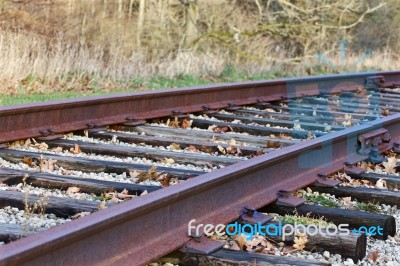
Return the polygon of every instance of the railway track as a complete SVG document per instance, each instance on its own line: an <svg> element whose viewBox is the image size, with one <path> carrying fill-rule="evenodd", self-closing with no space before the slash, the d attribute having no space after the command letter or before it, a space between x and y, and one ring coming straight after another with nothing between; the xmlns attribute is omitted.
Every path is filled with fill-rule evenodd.
<svg viewBox="0 0 400 266"><path fill-rule="evenodd" d="M272 262L270 257L250 253L246 255L218 249L222 244L194 235L188 236L188 222L195 219L197 223L226 224L241 218L241 222L271 222L268 215L253 216L255 210L285 214L295 209L318 216L324 213L333 223L341 223L340 211L323 208L310 210L304 199L293 196L292 192L313 185L312 190L367 202L372 199L394 207L399 202L398 181L395 175L380 176L376 173L366 174L359 162L368 161L378 168L385 159L380 153L390 151L392 155L399 151L400 94L396 89L400 80L400 72L381 72L330 76L222 85L76 100L0 108L0 122L2 129L0 136L0 200L3 214L0 229L0 241L8 243L0 247L0 264L48 264L56 262L62 264L146 264L183 247L180 260L192 263L240 259ZM317 244L306 248L314 250L317 246L343 253L347 258L362 259L366 254L366 236L351 236L347 247L330 239L329 245ZM347 216L352 218L351 228L362 227L367 220L373 225L381 225L383 229L382 239L396 235L396 223L390 215L368 215L361 220L359 212L347 212ZM337 186L344 173L352 178L370 181L369 185L384 181L390 188L386 190L365 187ZM301 264L286 257L288 263Z"/></svg>

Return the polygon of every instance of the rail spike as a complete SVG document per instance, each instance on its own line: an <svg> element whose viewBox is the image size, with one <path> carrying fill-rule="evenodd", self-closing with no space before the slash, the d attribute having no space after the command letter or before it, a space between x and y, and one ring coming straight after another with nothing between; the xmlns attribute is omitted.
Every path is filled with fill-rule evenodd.
<svg viewBox="0 0 400 266"><path fill-rule="evenodd" d="M359 154L369 156L369 160L373 163L381 163L386 160L380 154L379 146L383 143L389 143L391 139L391 137L387 129L382 128L377 130L363 134L359 135L358 138L359 141L361 146L359 150L358 151Z"/></svg>

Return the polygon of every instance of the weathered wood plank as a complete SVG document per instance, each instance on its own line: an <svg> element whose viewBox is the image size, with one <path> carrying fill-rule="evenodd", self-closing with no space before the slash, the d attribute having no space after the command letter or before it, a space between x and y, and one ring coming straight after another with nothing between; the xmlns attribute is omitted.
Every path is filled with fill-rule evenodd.
<svg viewBox="0 0 400 266"><path fill-rule="evenodd" d="M93 172L97 173L101 172L122 174L122 173L136 170L139 171L149 171L152 166L144 164L130 163L114 161L100 160L96 160L80 157L66 156L54 154L24 151L4 149L0 149L0 157L8 161L15 163L21 163L24 157L28 157L32 159L39 160L41 156L46 160L50 159L57 160L57 165L66 169L87 172ZM168 173L170 177L175 177L181 179L185 179L205 173L205 172L190 170L165 167L160 166L156 168L158 172Z"/></svg>
<svg viewBox="0 0 400 266"><path fill-rule="evenodd" d="M84 142L85 141L78 141L62 139L59 139L45 142L51 147L61 147L67 149L73 148L75 145L79 145L81 151L88 153L92 153L104 155L108 155L118 157L139 157L161 161L167 158L172 158L177 163L190 164L202 166L206 166L211 164L216 165L222 165L227 166L238 162L244 160L243 158L235 158L212 156L213 155L198 154L186 152L178 152L156 149L151 149L139 147L131 147L120 145L105 144Z"/></svg>
<svg viewBox="0 0 400 266"><path fill-rule="evenodd" d="M82 178L64 175L57 175L44 172L40 172L20 170L16 170L5 168L0 168L0 182L9 185L14 185L23 182L24 177L26 178L25 182L37 187L54 188L64 190L70 187L79 187L81 192L100 194L107 190L114 189L119 192L125 189L129 191L130 194L139 194L145 191L151 192L161 188L160 186L138 185L136 184L107 181L86 178Z"/></svg>
<svg viewBox="0 0 400 266"><path fill-rule="evenodd" d="M387 239L388 235L393 236L396 232L396 225L394 217L387 215L344 209L324 207L323 206L303 204L297 207L280 206L275 204L271 204L264 207L260 210L261 212L276 213L283 215L287 214L294 215L296 214L304 216L311 215L309 216L317 219L323 217L327 220L337 225L342 224L348 224L351 229L355 228L357 229L363 226L369 227L372 226L381 226L383 235L377 235L373 237Z"/></svg>
<svg viewBox="0 0 400 266"><path fill-rule="evenodd" d="M234 115L222 114L217 113L215 114L211 114L210 116L220 119L228 121L232 121L236 119L240 120L246 123L255 123L263 125L278 126L292 128L297 124L301 125L301 128L307 130L314 130L325 131L327 126L328 125L323 125L314 123L306 122L300 122L288 121L276 119L262 118L251 116L238 115ZM333 125L329 125L331 130L335 131L345 129L345 127L341 126Z"/></svg>
<svg viewBox="0 0 400 266"><path fill-rule="evenodd" d="M344 197L351 196L353 200L354 198L361 202L369 202L400 206L400 191L392 191L388 190L371 188L359 187L338 186L336 187L311 187L313 191L317 191L322 193L326 193L335 195L339 197Z"/></svg>
<svg viewBox="0 0 400 266"><path fill-rule="evenodd" d="M123 142L139 144L143 143L154 146L162 146L166 147L174 143L179 145L182 150L191 146L192 146L201 151L208 152L219 152L218 146L222 146L224 148L228 148L230 145L222 143L214 143L209 141L191 140L153 136L143 135L138 135L126 133L118 132L111 132L107 131L93 132L89 131L89 137L92 137L105 140L111 140L115 136L119 140ZM264 148L260 148L249 146L234 146L241 150L241 155L248 156L265 153L272 151L274 149Z"/></svg>
<svg viewBox="0 0 400 266"><path fill-rule="evenodd" d="M228 142L232 139L244 144L260 147L266 147L268 141L276 141L280 143L282 147L289 146L295 144L299 142L299 140L291 140L275 138L271 138L263 136L249 136L241 134L228 133L220 133L208 131L193 130L187 129L178 129L165 127L149 126L138 126L134 127L124 127L131 131L140 133L144 132L149 135L160 136L166 136L178 139L190 139L202 141L208 141L212 140L216 141L223 140Z"/></svg>
<svg viewBox="0 0 400 266"><path fill-rule="evenodd" d="M313 260L308 260L294 257L276 256L257 253L252 253L244 251L237 251L226 249L222 249L208 255L200 254L187 253L179 252L175 252L167 255L166 258L173 258L176 263L183 266L204 265L221 265L242 266L265 265L292 265L303 266L326 265L331 265L330 263L326 263Z"/></svg>
<svg viewBox="0 0 400 266"><path fill-rule="evenodd" d="M42 208L38 208L37 212L43 211L46 213L52 213L59 217L67 217L75 214L81 212L92 212L98 210L99 204L101 203L94 201L71 199L72 198L51 197L47 197L42 199L38 196L34 195L25 193L10 191L0 191L0 208L8 206L16 207L20 209L24 209L27 201L29 205L36 204L41 204L38 202L43 202Z"/></svg>
<svg viewBox="0 0 400 266"><path fill-rule="evenodd" d="M348 235L341 234L333 232L332 230L328 232L325 228L321 228L317 229L311 227L307 230L311 233L306 235L308 240L305 246L305 250L321 252L328 251L333 254L341 254L342 257L346 258L350 258L355 261L360 260L364 258L366 254L366 234L358 234L350 232ZM287 245L294 245L294 239L295 235L292 231L291 233L289 228L285 228L286 235L284 241L282 236L274 236L268 235L268 238L273 240L278 243L283 242ZM272 233L276 232L273 230L268 230ZM279 226L276 222L272 224Z"/></svg>

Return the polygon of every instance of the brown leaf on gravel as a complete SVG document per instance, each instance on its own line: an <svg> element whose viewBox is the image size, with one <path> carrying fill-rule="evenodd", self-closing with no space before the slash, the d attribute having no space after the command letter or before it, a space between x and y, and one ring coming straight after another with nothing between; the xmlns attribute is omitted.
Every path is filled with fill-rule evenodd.
<svg viewBox="0 0 400 266"><path fill-rule="evenodd" d="M199 149L202 151L206 153L210 153L209 154L213 152L212 148L210 147L203 146Z"/></svg>
<svg viewBox="0 0 400 266"><path fill-rule="evenodd" d="M246 241L243 237L239 235L240 236L236 236L235 239L235 241L238 246L240 249L241 250L246 250Z"/></svg>
<svg viewBox="0 0 400 266"><path fill-rule="evenodd" d="M369 253L368 258L370 260L373 262L376 262L377 259L379 254L378 251L373 251Z"/></svg>
<svg viewBox="0 0 400 266"><path fill-rule="evenodd" d="M213 125L208 127L208 131L216 132L218 133L233 132L233 131L232 127L228 125L226 126L221 126Z"/></svg>
<svg viewBox="0 0 400 266"><path fill-rule="evenodd" d="M299 250L303 250L304 249L307 242L308 242L308 238L306 234L302 233L298 233L295 235L293 247Z"/></svg>
<svg viewBox="0 0 400 266"><path fill-rule="evenodd" d="M24 141L24 146L28 147L29 146L33 143L32 142L30 139L26 139L25 143Z"/></svg>
<svg viewBox="0 0 400 266"><path fill-rule="evenodd" d="M230 247L231 251L232 250L240 251L241 250L237 243L235 242L234 241Z"/></svg>
<svg viewBox="0 0 400 266"><path fill-rule="evenodd" d="M58 161L56 160L50 159L46 160L42 158L40 158L40 162L39 167L41 171L43 171L47 170L52 171L58 168L55 164Z"/></svg>
<svg viewBox="0 0 400 266"><path fill-rule="evenodd" d="M29 157L23 157L22 163L23 161L23 163L28 165L28 166L32 167L33 163L32 159Z"/></svg>
<svg viewBox="0 0 400 266"><path fill-rule="evenodd" d="M76 213L76 214L71 216L71 217L73 220L86 216L90 214L90 212L79 212L81 213Z"/></svg>
<svg viewBox="0 0 400 266"><path fill-rule="evenodd" d="M279 137L282 139L286 139L290 140L293 138L290 136L285 135L287 134L281 133L280 133Z"/></svg>
<svg viewBox="0 0 400 266"><path fill-rule="evenodd" d="M386 116L390 115L390 112L388 108L385 107L381 109L381 114L382 116Z"/></svg>
<svg viewBox="0 0 400 266"><path fill-rule="evenodd" d="M66 194L69 195L77 193L80 191L80 188L76 187L70 187L66 190Z"/></svg>
<svg viewBox="0 0 400 266"><path fill-rule="evenodd" d="M376 187L380 189L387 189L387 184L385 180L381 179L380 179L376 182L375 187Z"/></svg>
<svg viewBox="0 0 400 266"><path fill-rule="evenodd" d="M351 197L350 196L348 197L343 197L342 200L343 202L347 202L346 203L351 201Z"/></svg>
<svg viewBox="0 0 400 266"><path fill-rule="evenodd" d="M108 202L113 203L119 203L124 201L122 200L115 196L117 195L114 193L112 193L112 197L109 201L108 199Z"/></svg>
<svg viewBox="0 0 400 266"><path fill-rule="evenodd" d="M148 172L142 172L137 176L139 181L142 182L146 180L155 180L159 177L160 173L157 173L157 168L156 166L152 166L149 170Z"/></svg>
<svg viewBox="0 0 400 266"><path fill-rule="evenodd" d="M276 149L281 147L281 143L277 141L267 141L267 148L272 148Z"/></svg>
<svg viewBox="0 0 400 266"><path fill-rule="evenodd" d="M176 162L171 158L163 158L165 159L161 160L162 163L169 164L173 164Z"/></svg>
<svg viewBox="0 0 400 266"><path fill-rule="evenodd" d="M179 128L179 121L177 116L175 116L173 121L171 121L168 119L167 124L169 127ZM169 120L170 122L168 123Z"/></svg>
<svg viewBox="0 0 400 266"><path fill-rule="evenodd" d="M242 153L240 149L236 147L231 145L232 146L227 147L226 150L227 153L233 155L240 155Z"/></svg>
<svg viewBox="0 0 400 266"><path fill-rule="evenodd" d="M383 165L385 169L385 173L386 172L390 174L391 173L395 173L396 171L397 159L394 157L390 157L387 162L383 162L382 165Z"/></svg>
<svg viewBox="0 0 400 266"><path fill-rule="evenodd" d="M254 250L255 253L264 253L262 252L266 249L265 248L264 246L260 246L255 249Z"/></svg>
<svg viewBox="0 0 400 266"><path fill-rule="evenodd" d="M220 153L225 154L226 154L226 152L225 148L221 147L223 146L218 145L217 147Z"/></svg>
<svg viewBox="0 0 400 266"><path fill-rule="evenodd" d="M74 153L72 154L77 154L81 153L81 150L78 144L75 144L74 148L70 148L70 152Z"/></svg>
<svg viewBox="0 0 400 266"><path fill-rule="evenodd" d="M103 201L98 205L98 209L100 210L108 208L106 205L106 203L107 202Z"/></svg>
<svg viewBox="0 0 400 266"><path fill-rule="evenodd" d="M62 169L61 172L63 175L69 175L71 171L66 169Z"/></svg>
<svg viewBox="0 0 400 266"><path fill-rule="evenodd" d="M190 145L184 149L187 151L196 152L200 151L195 147L196 146Z"/></svg>
<svg viewBox="0 0 400 266"><path fill-rule="evenodd" d="M56 148L52 148L51 151L58 153L63 151L63 148L61 147L54 147Z"/></svg>
<svg viewBox="0 0 400 266"><path fill-rule="evenodd" d="M130 177L132 178L136 178L140 173L135 170L134 171L130 171L129 174Z"/></svg>
<svg viewBox="0 0 400 266"><path fill-rule="evenodd" d="M170 149L173 150L181 150L180 145L175 143L173 143L169 145Z"/></svg>
<svg viewBox="0 0 400 266"><path fill-rule="evenodd" d="M185 118L184 118L181 124L181 128L187 129L185 128L191 128L193 121L194 120L189 120Z"/></svg>
<svg viewBox="0 0 400 266"><path fill-rule="evenodd" d="M170 182L171 180L167 175L166 177L159 181L162 186L162 187L166 187L170 186Z"/></svg>
<svg viewBox="0 0 400 266"><path fill-rule="evenodd" d="M31 146L38 148L40 150L46 150L48 149L48 145L46 143L42 142L43 143L36 143L33 145Z"/></svg>

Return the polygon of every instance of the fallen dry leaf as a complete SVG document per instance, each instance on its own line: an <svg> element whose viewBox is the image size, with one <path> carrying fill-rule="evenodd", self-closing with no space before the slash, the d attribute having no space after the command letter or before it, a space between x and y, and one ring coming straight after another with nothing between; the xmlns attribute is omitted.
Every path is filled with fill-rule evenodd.
<svg viewBox="0 0 400 266"><path fill-rule="evenodd" d="M40 150L46 150L48 149L48 145L46 143L42 142L43 143L37 143L33 145L35 147L39 149Z"/></svg>
<svg viewBox="0 0 400 266"><path fill-rule="evenodd" d="M73 220L86 216L90 214L90 212L79 212L81 213L76 213L76 214L71 216L71 217Z"/></svg>
<svg viewBox="0 0 400 266"><path fill-rule="evenodd" d="M304 249L307 242L308 242L308 238L306 234L300 232L295 235L293 247L299 250L303 250Z"/></svg>
<svg viewBox="0 0 400 266"><path fill-rule="evenodd" d="M54 164L58 161L56 160L50 159L46 160L41 157L40 160L39 167L41 171L49 170L50 171L54 171L52 170L59 168Z"/></svg>
<svg viewBox="0 0 400 266"><path fill-rule="evenodd" d="M267 141L267 148L272 148L276 149L281 147L281 143L277 141Z"/></svg>
<svg viewBox="0 0 400 266"><path fill-rule="evenodd" d="M81 150L78 144L75 144L74 148L70 148L70 150L73 154L77 154L81 153Z"/></svg>
<svg viewBox="0 0 400 266"><path fill-rule="evenodd" d="M167 176L158 182L160 182L160 183L163 187L167 187L171 185L170 184L171 179Z"/></svg>
<svg viewBox="0 0 400 266"><path fill-rule="evenodd" d="M28 139L24 142L24 146L28 147L29 146L33 143L32 142L30 139Z"/></svg>
<svg viewBox="0 0 400 266"><path fill-rule="evenodd" d="M23 157L22 163L23 161L23 163L28 165L28 166L32 167L33 163L32 159L29 157Z"/></svg>
<svg viewBox="0 0 400 266"><path fill-rule="evenodd" d="M136 178L140 173L135 170L134 171L130 171L129 174L130 177L132 178Z"/></svg>
<svg viewBox="0 0 400 266"><path fill-rule="evenodd" d="M213 152L212 148L211 147L201 146L200 150L206 153L210 153L209 154Z"/></svg>
<svg viewBox="0 0 400 266"><path fill-rule="evenodd" d="M240 251L241 250L237 243L235 242L237 241L233 242L231 246L230 247L231 251L232 250Z"/></svg>
<svg viewBox="0 0 400 266"><path fill-rule="evenodd" d="M396 171L397 159L394 157L390 157L387 162L383 162L382 164L384 167L386 172L390 174L391 173L395 173Z"/></svg>
<svg viewBox="0 0 400 266"><path fill-rule="evenodd" d="M218 133L233 132L232 126L231 128L229 125L225 126L221 126L213 125L208 127L208 131L216 132Z"/></svg>
<svg viewBox="0 0 400 266"><path fill-rule="evenodd" d="M376 182L375 187L376 187L380 189L387 189L387 185L385 180L381 179L380 179Z"/></svg>
<svg viewBox="0 0 400 266"><path fill-rule="evenodd" d="M157 168L156 166L152 166L149 170L148 172L142 172L137 176L139 181L142 182L146 180L156 180L159 176L161 174L157 173Z"/></svg>
<svg viewBox="0 0 400 266"><path fill-rule="evenodd" d="M191 128L193 121L194 120L189 120L185 118L184 118L181 124L181 128L187 129L185 128Z"/></svg>
<svg viewBox="0 0 400 266"><path fill-rule="evenodd" d="M89 131L88 130L84 130L83 132L85 137L88 138L89 136Z"/></svg>
<svg viewBox="0 0 400 266"><path fill-rule="evenodd" d="M142 196L148 194L148 192L149 191L145 190L139 195Z"/></svg>
<svg viewBox="0 0 400 266"><path fill-rule="evenodd" d="M52 148L51 151L58 153L63 151L63 148L61 147L54 147L56 148Z"/></svg>
<svg viewBox="0 0 400 266"><path fill-rule="evenodd" d="M108 199L108 202L113 203L119 203L124 201L120 199L114 194L116 193L112 193L112 197L109 201Z"/></svg>
<svg viewBox="0 0 400 266"><path fill-rule="evenodd" d="M107 202L103 201L98 205L98 209L100 210L108 208L106 205L106 203Z"/></svg>
<svg viewBox="0 0 400 266"><path fill-rule="evenodd" d="M343 202L347 202L346 203L351 201L351 197L350 196L348 197L343 197L342 200Z"/></svg>
<svg viewBox="0 0 400 266"><path fill-rule="evenodd" d="M375 262L376 262L377 259L379 254L378 251L373 251L369 253L368 258L370 261Z"/></svg>
<svg viewBox="0 0 400 266"><path fill-rule="evenodd" d="M175 143L173 143L169 145L170 149L173 150L181 150L180 145Z"/></svg>
<svg viewBox="0 0 400 266"><path fill-rule="evenodd" d="M279 137L282 139L288 139L289 140L293 138L290 136L285 135L284 133L280 133Z"/></svg>
<svg viewBox="0 0 400 266"><path fill-rule="evenodd" d="M239 235L235 237L235 241L238 246L240 249L241 250L245 250L246 248L246 240L240 235Z"/></svg>
<svg viewBox="0 0 400 266"><path fill-rule="evenodd" d="M187 151L196 152L198 152L198 150L195 146L191 145L190 145L184 149Z"/></svg>
<svg viewBox="0 0 400 266"><path fill-rule="evenodd" d="M230 146L226 148L226 152L229 154L234 155L239 155L241 154L241 150L238 148L234 146L230 145Z"/></svg>
<svg viewBox="0 0 400 266"><path fill-rule="evenodd" d="M61 169L61 173L64 175L69 175L71 171L66 169Z"/></svg>
<svg viewBox="0 0 400 266"><path fill-rule="evenodd" d="M232 139L229 141L229 145L234 146L238 145L237 144L235 139Z"/></svg>
<svg viewBox="0 0 400 266"><path fill-rule="evenodd" d="M161 160L162 163L169 164L173 164L176 162L171 158L163 158L165 159Z"/></svg>
<svg viewBox="0 0 400 266"><path fill-rule="evenodd" d="M386 108L382 108L381 111L381 115L384 116L388 116L390 113L389 109L385 107Z"/></svg>
<svg viewBox="0 0 400 266"><path fill-rule="evenodd" d="M225 148L221 147L223 146L218 145L217 147L220 153L221 151L222 154L226 154L226 152Z"/></svg>
<svg viewBox="0 0 400 266"><path fill-rule="evenodd" d="M73 194L78 193L80 190L80 188L76 187L70 187L66 190L66 194L70 195Z"/></svg>
<svg viewBox="0 0 400 266"><path fill-rule="evenodd" d="M168 121L166 122L170 121L169 123L167 125L171 127L178 128L179 128L179 121L177 116L175 116L173 122L172 120L171 122L168 118Z"/></svg>

